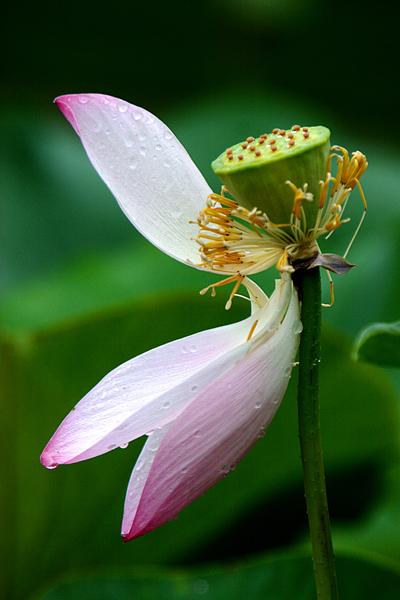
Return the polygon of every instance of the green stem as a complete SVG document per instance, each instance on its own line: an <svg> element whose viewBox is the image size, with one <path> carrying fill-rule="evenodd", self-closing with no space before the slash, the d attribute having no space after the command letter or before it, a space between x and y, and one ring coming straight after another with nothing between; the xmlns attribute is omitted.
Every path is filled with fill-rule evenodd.
<svg viewBox="0 0 400 600"><path fill-rule="evenodd" d="M337 582L328 508L320 431L319 396L319 377L321 322L321 288L319 268L308 269L301 269L296 272L296 281L302 301L302 315L303 331L301 337L299 356L298 411L299 433L307 509L311 539L314 569L318 600L338 600Z"/></svg>

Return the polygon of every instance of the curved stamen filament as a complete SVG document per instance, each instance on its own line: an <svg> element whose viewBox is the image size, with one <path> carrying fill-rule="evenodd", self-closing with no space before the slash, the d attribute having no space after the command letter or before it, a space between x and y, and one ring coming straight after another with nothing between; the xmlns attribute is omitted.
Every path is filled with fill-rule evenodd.
<svg viewBox="0 0 400 600"><path fill-rule="evenodd" d="M225 197L229 190L223 185L220 195L214 193L208 196L205 208L201 210L194 223L199 227L199 234L193 239L198 243L201 260L200 266L228 276L226 280L209 286L200 293L204 293L211 288L214 296L216 287L235 282L235 287L226 305L228 309L244 277L267 269L274 265L282 273L295 271L292 263L296 263L296 267L313 258L319 251L316 240L322 235L330 236L333 231L349 220L342 218L352 190L357 186L360 192L364 207L362 216L344 256L346 257L363 222L367 206L364 194L359 180L368 166L366 158L361 152L353 152L351 159L346 149L334 145L328 160L325 180L320 182L320 191L314 224L308 229L304 201L314 201L313 195L307 191L307 183L301 189L288 180L287 182L294 194L293 205L289 223L281 224L272 223L266 214L256 208L249 210L239 205L235 200ZM337 171L336 176L331 175L331 163L336 157ZM330 296L333 302L333 289Z"/></svg>

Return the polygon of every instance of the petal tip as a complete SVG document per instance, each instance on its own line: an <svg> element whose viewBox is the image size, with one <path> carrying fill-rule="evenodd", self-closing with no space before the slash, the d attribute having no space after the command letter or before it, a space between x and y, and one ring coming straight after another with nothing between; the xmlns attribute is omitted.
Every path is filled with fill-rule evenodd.
<svg viewBox="0 0 400 600"><path fill-rule="evenodd" d="M45 450L42 454L40 458L41 464L48 469L52 470L59 466L59 463L56 463L51 455Z"/></svg>
<svg viewBox="0 0 400 600"><path fill-rule="evenodd" d="M71 99L78 96L64 95L66 96L60 96L54 99L54 103L55 103L72 126L78 135L80 135L80 131L73 111L70 105Z"/></svg>

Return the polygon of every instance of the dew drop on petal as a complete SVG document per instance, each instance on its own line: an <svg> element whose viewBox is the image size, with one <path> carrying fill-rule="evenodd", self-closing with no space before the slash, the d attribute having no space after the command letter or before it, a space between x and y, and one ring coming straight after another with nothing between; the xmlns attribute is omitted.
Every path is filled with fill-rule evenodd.
<svg viewBox="0 0 400 600"><path fill-rule="evenodd" d="M192 385L191 390L193 392L197 391L198 387L198 385L194 384L196 385Z"/></svg>
<svg viewBox="0 0 400 600"><path fill-rule="evenodd" d="M170 408L171 404L171 402L170 401L166 401L162 406L163 409L166 409Z"/></svg>
<svg viewBox="0 0 400 600"><path fill-rule="evenodd" d="M187 354L188 352L188 350L186 346L183 346L181 350L182 354Z"/></svg>
<svg viewBox="0 0 400 600"><path fill-rule="evenodd" d="M86 96L79 96L79 102L82 104L87 104L89 102L89 98Z"/></svg>
<svg viewBox="0 0 400 600"><path fill-rule="evenodd" d="M119 448L120 447L122 449L126 449L128 447L129 443L130 442L125 442L127 443L120 444Z"/></svg>
<svg viewBox="0 0 400 600"><path fill-rule="evenodd" d="M135 120L138 121L142 119L142 113L140 111L136 110L135 110L133 114Z"/></svg>
<svg viewBox="0 0 400 600"><path fill-rule="evenodd" d="M108 446L107 449L108 450L112 450L116 448L117 446L116 444L112 444Z"/></svg>
<svg viewBox="0 0 400 600"><path fill-rule="evenodd" d="M164 135L165 139L167 140L171 140L173 137L173 135L171 131L167 130Z"/></svg>
<svg viewBox="0 0 400 600"><path fill-rule="evenodd" d="M275 405L279 403L279 398L275 398L277 399L274 399L273 403L275 404Z"/></svg>
<svg viewBox="0 0 400 600"><path fill-rule="evenodd" d="M138 162L136 158L133 157L129 159L129 168L133 170L137 167Z"/></svg>
<svg viewBox="0 0 400 600"><path fill-rule="evenodd" d="M194 436L198 438L201 437L201 432L200 430L196 430L194 434Z"/></svg>
<svg viewBox="0 0 400 600"><path fill-rule="evenodd" d="M53 463L49 465L46 465L46 468L50 470L52 470L59 466L58 463Z"/></svg>
<svg viewBox="0 0 400 600"><path fill-rule="evenodd" d="M161 151L162 150L162 146L160 144L156 144L156 146L155 146L157 151Z"/></svg>
<svg viewBox="0 0 400 600"><path fill-rule="evenodd" d="M261 407L261 403L259 400L257 403L256 401L255 408L258 409Z"/></svg>
<svg viewBox="0 0 400 600"><path fill-rule="evenodd" d="M192 345L190 348L190 351L193 353L197 351L197 347L196 345Z"/></svg>
<svg viewBox="0 0 400 600"><path fill-rule="evenodd" d="M303 326L302 322L298 319L297 318L294 322L293 327L293 332L294 334L298 334L302 332L303 330Z"/></svg>
<svg viewBox="0 0 400 600"><path fill-rule="evenodd" d="M124 104L126 103L121 103L119 104L118 105L118 109L121 114L126 113L128 109L128 105Z"/></svg>
<svg viewBox="0 0 400 600"><path fill-rule="evenodd" d="M187 467L183 467L181 470L182 474L188 473L187 472Z"/></svg>

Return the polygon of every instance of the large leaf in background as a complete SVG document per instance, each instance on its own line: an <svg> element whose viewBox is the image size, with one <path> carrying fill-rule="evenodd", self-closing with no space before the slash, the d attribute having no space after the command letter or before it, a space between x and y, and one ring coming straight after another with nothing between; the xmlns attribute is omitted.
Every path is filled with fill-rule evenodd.
<svg viewBox="0 0 400 600"><path fill-rule="evenodd" d="M204 596L208 600L241 600L245 598L249 600L308 600L315 597L315 582L310 557L303 555L292 555L285 557L280 556L244 564L234 564L216 568L191 571L157 570L145 568L138 572L128 572L123 575L94 575L90 578L73 578L42 595L38 596L33 600L131 600L152 600L156 598L163 600L185 600ZM368 557L347 556L339 554L336 558L340 596L341 600L392 600L397 597L400 586L400 570Z"/></svg>
<svg viewBox="0 0 400 600"><path fill-rule="evenodd" d="M177 520L136 541L123 545L119 536L124 496L130 473L143 441L135 441L125 450L119 450L86 462L47 471L39 464L39 453L59 423L80 397L112 368L136 354L172 339L243 316L249 305L237 298L230 313L222 310L226 295L218 293L217 298L201 297L195 290L190 296L184 292L146 296L129 305L97 312L84 318L66 319L58 326L51 317L52 326L36 329L32 326L18 327L17 311L11 313L4 309L4 318L7 323L6 353L8 365L5 371L9 393L3 405L5 415L3 440L8 450L8 461L2 465L10 484L18 489L18 504L13 503L17 525L10 512L5 515L4 551L10 558L15 550L19 595L22 599L46 578L74 569L100 565L165 564L246 554L252 551L291 542L307 529L298 446L294 377L280 409L266 435L230 476L181 513ZM338 332L327 330L324 335L321 371L323 444L329 482L333 485L331 504L333 518L356 520L374 505L379 475L398 453L399 423L395 399L384 373L378 369L349 361L350 345ZM18 426L18 438L7 443L7 436L14 436L16 422ZM346 484L345 509L339 504ZM18 550L11 543L17 530Z"/></svg>
<svg viewBox="0 0 400 600"><path fill-rule="evenodd" d="M354 351L355 359L386 367L400 367L400 321L393 323L375 323L365 328L359 335L355 343Z"/></svg>

